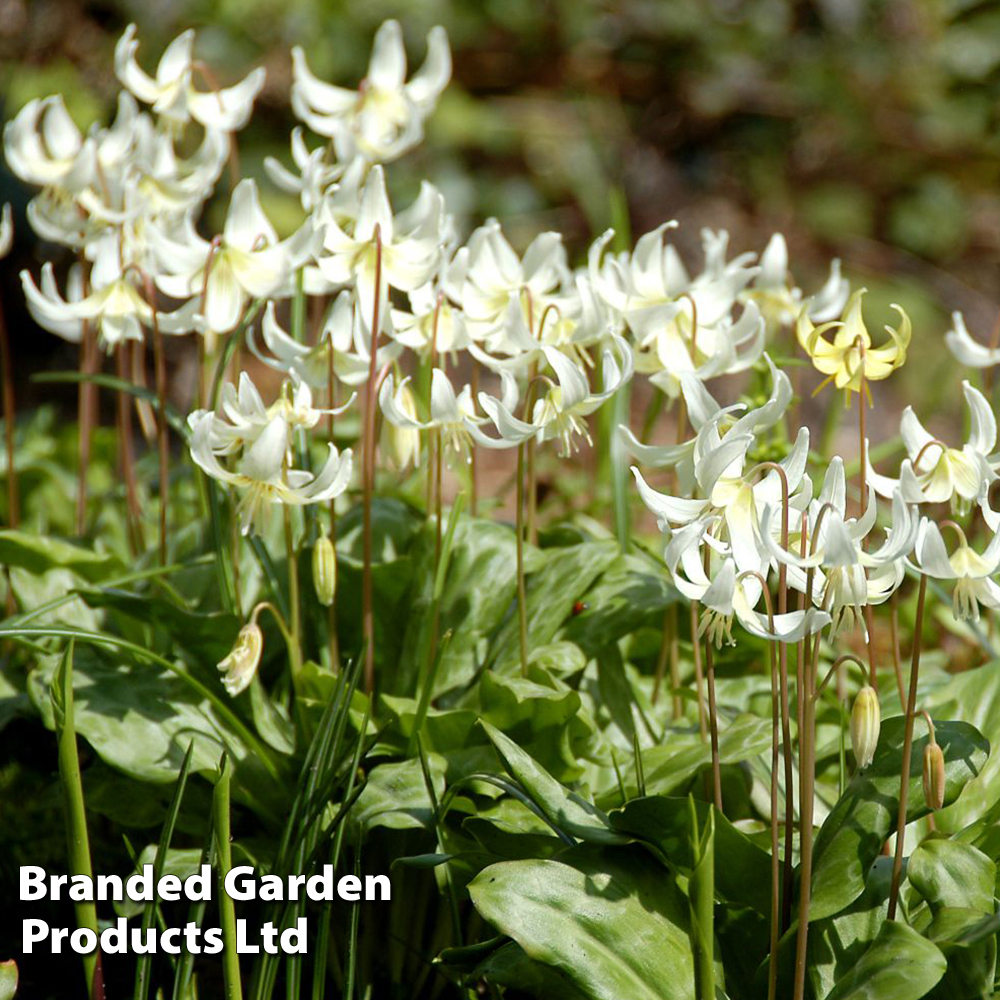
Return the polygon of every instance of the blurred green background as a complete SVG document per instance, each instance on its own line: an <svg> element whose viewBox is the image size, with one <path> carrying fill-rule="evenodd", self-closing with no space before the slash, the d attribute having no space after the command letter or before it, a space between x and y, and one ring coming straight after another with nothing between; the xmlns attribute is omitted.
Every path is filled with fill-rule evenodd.
<svg viewBox="0 0 1000 1000"><path fill-rule="evenodd" d="M577 261L592 236L621 216L624 199L636 234L672 217L681 220L677 241L695 263L702 226L729 228L732 251L761 250L773 229L787 233L796 275L808 290L824 274L828 257L840 255L851 278L869 285L874 319L895 299L910 309L915 329L914 357L941 359L919 345L941 346L950 311L962 308L973 333L987 340L996 320L1000 267L1000 4L965 0L620 0L366 0L214 0L82 3L69 0L0 0L0 117L9 118L30 98L61 90L80 125L109 118L118 89L111 66L114 42L130 19L140 25L140 60L151 72L166 42L189 25L199 29L198 52L227 84L264 64L269 74L253 120L240 139L244 170L262 177L261 160L269 153L288 161L290 46L302 43L317 75L353 87L364 73L373 33L391 15L403 23L412 67L422 62L427 28L440 22L449 30L455 65L453 81L430 122L426 144L391 168L401 201L426 175L443 189L464 228L492 214L501 218L516 247L544 227L562 230ZM32 243L22 217L18 246L2 277L8 312L20 309L14 268L39 266L44 252ZM896 389L906 395L919 383L931 402L947 400L958 381L928 383L926 362L908 366ZM19 320L15 334L19 356L27 358L52 340ZM295 223L297 206L265 184L268 208L286 229ZM0 196L22 207L30 193L0 172Z"/></svg>

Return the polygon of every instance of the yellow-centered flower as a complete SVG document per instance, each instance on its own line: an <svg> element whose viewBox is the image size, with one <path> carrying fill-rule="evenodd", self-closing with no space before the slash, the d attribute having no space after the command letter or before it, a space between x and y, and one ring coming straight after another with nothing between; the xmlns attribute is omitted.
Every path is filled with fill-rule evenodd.
<svg viewBox="0 0 1000 1000"><path fill-rule="evenodd" d="M904 363L912 333L911 323L905 311L896 304L891 305L901 316L899 328L885 327L891 341L875 349L863 319L861 301L867 289L860 289L853 294L846 307L842 320L827 322L815 327L804 308L799 315L796 326L796 334L800 345L810 357L816 369L827 376L816 392L831 382L839 389L845 389L845 402L849 402L850 392L861 392L864 383L884 379ZM823 336L829 331L835 331L832 341Z"/></svg>

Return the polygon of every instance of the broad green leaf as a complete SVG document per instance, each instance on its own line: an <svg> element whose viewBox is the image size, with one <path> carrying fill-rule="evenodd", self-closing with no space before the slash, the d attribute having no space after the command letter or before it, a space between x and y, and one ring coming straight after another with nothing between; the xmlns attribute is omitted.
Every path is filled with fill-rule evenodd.
<svg viewBox="0 0 1000 1000"><path fill-rule="evenodd" d="M90 646L77 645L73 674L76 730L109 765L140 781L169 782L176 779L189 740L194 742L191 771L215 774L221 752L226 749L236 766L234 775L241 797L261 808L273 808L282 800L282 788L271 781L258 758L217 714L213 706L173 673L152 664L135 665L119 654ZM52 658L45 657L29 676L29 695L48 726L52 726L51 711L47 708L50 682L55 665Z"/></svg>
<svg viewBox="0 0 1000 1000"><path fill-rule="evenodd" d="M515 537L508 527L478 518L462 517L456 526L448 569L440 602L438 635L450 631L451 637L438 669L434 695L470 681L482 661L488 641L500 624L514 597L516 581ZM436 524L429 522L412 547L415 585L398 674L391 682L396 693L413 693L422 665L419 660L427 632L432 626L430 611L434 585Z"/></svg>
<svg viewBox="0 0 1000 1000"><path fill-rule="evenodd" d="M604 813L575 793L567 790L536 761L513 741L484 720L481 724L494 745L505 768L521 785L529 796L558 829L571 836L589 842L607 844L623 843L625 838L613 832Z"/></svg>
<svg viewBox="0 0 1000 1000"><path fill-rule="evenodd" d="M923 934L940 948L948 963L948 968L944 976L928 996L936 1000L952 1000L959 997L977 998L989 995L992 991L997 963L997 934L1000 929L1000 914L983 914L980 910L956 907L941 907Z"/></svg>
<svg viewBox="0 0 1000 1000"><path fill-rule="evenodd" d="M950 678L946 684L933 688L920 704L934 717L961 719L976 727L993 747L1000 747L1000 663L993 662L972 670L959 673ZM959 801L935 814L935 824L941 832L952 833L974 822L1000 801L1000 753L993 753L979 772L968 784Z"/></svg>
<svg viewBox="0 0 1000 1000"><path fill-rule="evenodd" d="M855 967L838 981L825 1000L917 1000L928 992L943 976L947 964L944 956L934 944L900 921L884 922L871 946L860 959Z"/></svg>
<svg viewBox="0 0 1000 1000"><path fill-rule="evenodd" d="M812 896L812 915L817 920L836 914L861 895L870 869L897 820L904 722L900 715L883 721L874 761L866 771L856 773L820 830L815 842ZM937 738L945 757L945 805L954 802L966 784L982 770L989 753L989 744L974 727L964 722L936 722ZM911 822L927 813L922 787L922 758L927 736L917 736L915 732L912 755L906 821Z"/></svg>
<svg viewBox="0 0 1000 1000"><path fill-rule="evenodd" d="M706 821L703 825L699 823L693 798L689 796L688 801L692 828L690 834L695 863L689 878L688 888L690 919L690 936L695 964L696 991L701 1000L715 1000L715 945L714 924L715 878L714 810L708 811Z"/></svg>
<svg viewBox="0 0 1000 1000"><path fill-rule="evenodd" d="M946 907L959 907L977 910L983 914L993 914L997 869L995 863L970 844L933 838L924 841L913 851L908 860L906 874L909 882L927 902L933 912Z"/></svg>
<svg viewBox="0 0 1000 1000"><path fill-rule="evenodd" d="M591 1000L687 1000L694 997L694 968L688 936L687 902L666 871L652 868L641 852L608 848L569 851L558 860L509 861L489 866L469 884L469 893L478 912L500 931L513 938L530 958L553 968Z"/></svg>
<svg viewBox="0 0 1000 1000"><path fill-rule="evenodd" d="M222 660L231 650L241 625L235 615L224 612L196 613L156 595L134 593L114 588L81 591L81 596L91 608L111 608L140 622L165 629L177 647L186 651L205 663L213 665Z"/></svg>
<svg viewBox="0 0 1000 1000"><path fill-rule="evenodd" d="M705 766L711 762L711 752L708 743L701 740L696 730L668 730L661 745L641 751L647 793L665 795L683 787ZM741 715L720 729L719 742L720 761L724 764L735 764L770 750L771 730L770 720L747 714ZM622 769L626 792L631 798L639 794L633 762L629 761ZM600 803L605 809L621 804L621 795L616 789L601 796Z"/></svg>
<svg viewBox="0 0 1000 1000"><path fill-rule="evenodd" d="M592 583L615 560L619 550L617 541L607 539L542 551L542 565L527 577L527 615L529 651L552 641L562 623L570 617L575 602L584 595ZM516 608L511 608L492 645L488 660L496 672L509 673L519 669L518 623Z"/></svg>
<svg viewBox="0 0 1000 1000"><path fill-rule="evenodd" d="M567 621L561 631L561 637L575 643L582 648L587 656L596 656L599 650L642 627L649 626L661 629L665 607L678 600L678 594L670 585L663 565L642 552L619 554L583 597L587 607Z"/></svg>
<svg viewBox="0 0 1000 1000"><path fill-rule="evenodd" d="M714 883L718 897L735 905L749 907L764 915L770 914L770 855L755 845L723 815L716 813L714 823L715 874ZM694 868L695 860L691 848L691 826L689 800L681 797L649 796L634 799L608 814L612 829L656 846L667 863L686 875ZM699 825L704 826L714 809L708 802L695 801Z"/></svg>
<svg viewBox="0 0 1000 1000"><path fill-rule="evenodd" d="M892 857L878 857L872 867L862 894L836 916L810 922L808 943L809 955L807 971L816 997L823 998L855 967L874 941L886 919L893 861Z"/></svg>
<svg viewBox="0 0 1000 1000"><path fill-rule="evenodd" d="M111 574L122 572L122 566L115 557L107 553L100 553L57 538L33 534L23 531L8 529L0 531L0 564L25 569L34 574L41 574L56 568L71 570L88 581L97 582Z"/></svg>
<svg viewBox="0 0 1000 1000"><path fill-rule="evenodd" d="M580 991L571 979L560 969L534 960L515 942L510 941L491 952L477 967L469 979L470 986L482 980L500 987L508 988L534 997L538 1000L584 1000L589 994Z"/></svg>
<svg viewBox="0 0 1000 1000"><path fill-rule="evenodd" d="M399 763L383 763L372 769L361 793L350 814L350 823L364 834L375 827L384 827L395 830L418 829L432 829L434 822L433 805L429 797L420 759L412 759ZM444 791L444 762L438 755L428 754L427 758L435 792L439 799Z"/></svg>

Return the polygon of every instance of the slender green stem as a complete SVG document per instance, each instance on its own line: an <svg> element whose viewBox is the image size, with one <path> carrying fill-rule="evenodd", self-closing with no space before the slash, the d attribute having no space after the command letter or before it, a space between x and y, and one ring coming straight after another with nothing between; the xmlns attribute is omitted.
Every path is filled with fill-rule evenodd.
<svg viewBox="0 0 1000 1000"><path fill-rule="evenodd" d="M301 645L301 609L298 562L298 552L294 542L294 536L291 517L291 509L287 506L283 506L284 530L288 576L290 620L288 624L292 640L288 643L291 674L293 685L297 690L302 662Z"/></svg>
<svg viewBox="0 0 1000 1000"><path fill-rule="evenodd" d="M365 403L363 449L363 563L362 586L362 630L365 652L364 674L366 691L370 694L374 690L375 642L372 568L373 550L372 527L372 508L375 476L376 418L377 349L380 330L380 319L382 268L382 244L379 224L375 223L374 238L376 251L373 314L371 334L369 370Z"/></svg>
<svg viewBox="0 0 1000 1000"><path fill-rule="evenodd" d="M904 740L902 753L900 793L896 832L896 841L888 908L887 920L894 920L897 908L904 850L910 773L917 688L922 642L923 621L927 586L927 575L921 574L919 586L914 631L911 665L905 721Z"/></svg>
<svg viewBox="0 0 1000 1000"><path fill-rule="evenodd" d="M92 878L92 868L84 798L76 739L74 706L73 675L74 644L72 640L67 646L52 683L51 696L56 728L59 768L66 822L69 868L70 874ZM94 988L101 980L100 950L82 956L88 996L92 999L103 994ZM89 929L97 936L98 926L94 901L75 902L77 927Z"/></svg>
<svg viewBox="0 0 1000 1000"><path fill-rule="evenodd" d="M708 702L714 803L717 809L722 812L723 808L722 799L717 710L715 690L715 675L713 646L710 638L706 634L705 653L705 661L708 695Z"/></svg>
<svg viewBox="0 0 1000 1000"><path fill-rule="evenodd" d="M526 594L524 562L524 480L525 446L522 442L517 450L516 497L516 560L519 634L519 647L522 677L528 675L528 640Z"/></svg>
<svg viewBox="0 0 1000 1000"><path fill-rule="evenodd" d="M226 1000L242 1000L242 993L237 942L234 900L223 890L225 879L232 866L230 831L230 794L231 770L227 755L223 754L213 795L213 814L216 848L218 860L218 891L220 918L224 943L223 952L223 975Z"/></svg>

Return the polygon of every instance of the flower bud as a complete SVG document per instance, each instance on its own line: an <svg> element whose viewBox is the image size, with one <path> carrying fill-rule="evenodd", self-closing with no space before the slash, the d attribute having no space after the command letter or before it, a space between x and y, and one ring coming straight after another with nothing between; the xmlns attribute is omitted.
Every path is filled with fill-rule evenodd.
<svg viewBox="0 0 1000 1000"><path fill-rule="evenodd" d="M398 470L404 469L419 455L420 443L420 431L415 428L397 426L386 419L383 424L381 447L391 464ZM398 388L395 395L395 402L405 415L414 420L418 419L416 403L413 393L408 382L404 382Z"/></svg>
<svg viewBox="0 0 1000 1000"><path fill-rule="evenodd" d="M852 709L850 726L852 746L859 770L865 770L872 762L878 741L880 726L880 706L877 694L871 686L865 685L859 691Z"/></svg>
<svg viewBox="0 0 1000 1000"><path fill-rule="evenodd" d="M933 811L941 809L944 803L945 789L945 763L942 750L938 744L933 740L925 747L923 762L923 788L926 805Z"/></svg>
<svg viewBox="0 0 1000 1000"><path fill-rule="evenodd" d="M332 605L336 589L336 556L333 543L325 534L317 539L314 546L312 556L312 571L314 587L319 603L327 607Z"/></svg>
<svg viewBox="0 0 1000 1000"><path fill-rule="evenodd" d="M234 697L244 691L252 682L261 658L263 643L262 633L256 622L251 622L241 628L232 650L217 666L219 671L223 673L222 682L227 692Z"/></svg>

